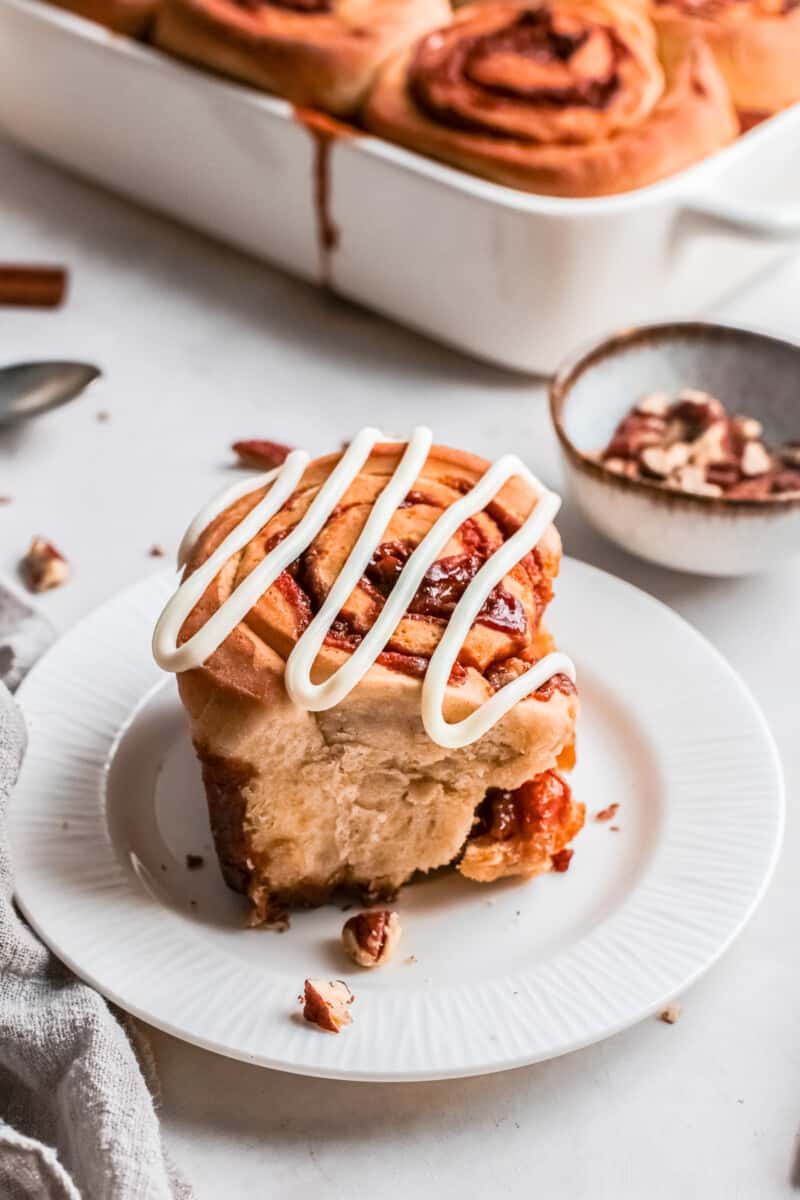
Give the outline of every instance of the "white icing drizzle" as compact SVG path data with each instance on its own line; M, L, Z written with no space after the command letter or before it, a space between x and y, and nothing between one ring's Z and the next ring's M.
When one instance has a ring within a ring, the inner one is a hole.
M517 703L559 672L575 680L575 667L564 653L550 653L499 691L459 723L446 723L442 709L448 681L460 649L490 592L539 541L560 507L560 497L545 488L516 455L506 455L499 459L470 491L443 512L407 561L372 628L332 676L315 685L310 672L337 615L360 580L393 515L421 473L432 444L432 432L426 427L416 428L395 471L373 505L368 519L322 606L292 650L285 667L285 686L294 703L309 711L324 711L341 702L364 676L389 641L428 570L463 522L484 509L511 476L522 476L540 496L533 511L516 533L486 560L459 600L428 666L422 688L422 721L431 740L446 748L460 748L477 740ZM315 539L363 467L376 443L388 440L379 430L368 427L355 436L297 526L277 544L190 639L179 647L176 641L183 623L226 562L254 538L296 489L310 460L305 451L293 451L280 468L228 488L198 514L183 537L178 562L184 565L198 537L214 518L235 501L269 484L268 492L225 538L213 554L181 584L159 618L153 637L153 654L162 669L179 672L199 667L209 658L277 578Z

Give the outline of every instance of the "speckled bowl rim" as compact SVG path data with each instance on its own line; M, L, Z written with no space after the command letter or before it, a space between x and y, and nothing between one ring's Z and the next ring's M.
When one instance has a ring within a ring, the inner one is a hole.
M549 385L549 398L552 423L564 453L577 469L624 492L637 493L669 508L685 508L690 510L752 516L787 512L800 509L800 495L763 499L709 497L665 488L648 480L634 480L611 471L576 446L565 430L563 416L572 387L583 374L601 360L620 354L639 344L673 339L677 335L690 339L716 338L722 341L770 342L786 347L797 355L800 374L800 345L757 329L717 323L693 320L665 322L627 328L600 339L570 356L557 370Z

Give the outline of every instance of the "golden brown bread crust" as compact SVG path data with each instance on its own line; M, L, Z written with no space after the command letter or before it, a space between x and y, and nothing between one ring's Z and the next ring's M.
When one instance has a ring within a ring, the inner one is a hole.
M365 106L364 122L372 132L493 181L529 191L562 196L598 196L638 188L675 173L733 140L739 128L726 87L707 48L693 43L663 70L658 58L654 29L643 8L624 0L556 0L549 4L528 0L489 0L460 10L447 28L423 38L417 46L394 57L382 72Z
M687 45L694 40L701 39L708 45L732 95L736 107L752 122L755 115L768 116L800 100L800 5L797 0L712 0L687 2L683 0L655 0L651 9L667 61L672 63L685 54Z
M289 0L164 0L159 11L153 40L165 50L262 89L285 97L298 105L317 108L337 116L348 116L356 110L382 62L391 54L449 18L448 0L322 0L308 6Z
M475 810L489 787L513 787L551 767L573 740L578 701L572 684L562 675L516 706L483 739L460 751L445 751L426 736L420 716L421 678L455 603L485 558L513 533L536 506L537 495L523 479L512 478L485 511L464 523L428 574L390 642L388 651L340 705L316 714L293 706L283 684L285 659L323 600L404 448L379 444L313 543L271 587L202 667L179 675L178 684L202 767L214 836L226 881L249 895L261 920L286 904L319 904L338 886L387 897L415 872L447 864L457 856L470 832ZM467 638L444 701L447 720L461 719L553 645L541 622L560 560L560 540L551 526L536 549L495 588ZM476 483L489 465L482 459L434 446L420 476L391 521L365 575L344 606L316 664L315 679L330 673L346 658L376 618L408 554L444 510ZM178 642L187 641L282 536L299 522L340 456L334 455L311 462L294 494L249 544L226 564L183 625ZM190 554L188 573L202 564L263 494L261 489L234 503L211 523Z
M55 6L74 13L118 33L136 38L144 38L149 31L155 16L159 0L48 0Z

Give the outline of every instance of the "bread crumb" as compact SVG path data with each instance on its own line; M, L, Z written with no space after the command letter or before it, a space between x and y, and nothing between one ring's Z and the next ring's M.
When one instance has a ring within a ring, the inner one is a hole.
M666 1009L661 1012L660 1019L664 1022L670 1024L676 1024L680 1017L682 1010L681 1005L674 1003L669 1005Z

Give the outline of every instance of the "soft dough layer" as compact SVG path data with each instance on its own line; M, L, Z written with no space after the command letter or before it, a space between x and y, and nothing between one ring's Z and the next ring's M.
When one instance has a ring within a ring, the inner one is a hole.
M466 523L448 546L382 658L345 700L328 711L313 713L294 706L283 687L284 660L321 603L401 452L396 446L379 446L328 522L294 566L280 577L201 669L185 672L178 680L204 776L213 831L226 881L252 898L258 919L268 919L271 907L322 902L336 886L355 887L369 895L389 894L415 874L451 863L462 851L487 788L512 789L554 766L562 748L572 745L577 707L575 688L565 676L558 676L515 707L480 740L464 749L446 750L429 740L421 721L422 676L452 606L479 564L532 512L538 497L522 479L509 480L488 510ZM445 718L454 722L467 715L551 646L540 622L560 560L558 533L550 526L537 549L505 578L474 626L445 695ZM347 602L318 660L318 674L327 674L347 657L376 616L404 554L419 542L436 517L480 478L488 465L482 460L436 446L363 580ZM183 643L218 608L235 585L301 517L339 457L332 456L310 464L296 493L241 553L230 560L185 623L179 639ZM189 572L203 562L263 493L257 491L223 511L200 539L188 565Z
M390 894L416 873L448 864L459 854L471 830L475 812L489 787L514 788L554 764L560 750L572 737L577 705L575 694L556 691L548 701L526 700L477 744L458 751L445 751L428 740L419 717L419 682L377 667L346 701L328 712L313 714L297 709L278 691L269 707L218 691L196 672L180 677L181 696L192 718L193 737L204 773L215 840L228 883L249 894L262 918L270 904L321 903L335 886L355 886L370 895ZM466 714L474 698L465 691L446 708L450 720Z

